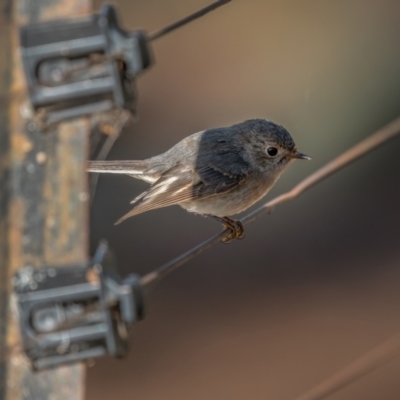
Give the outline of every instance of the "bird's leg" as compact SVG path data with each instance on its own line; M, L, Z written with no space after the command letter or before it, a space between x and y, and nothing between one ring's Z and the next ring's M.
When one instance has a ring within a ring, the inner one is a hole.
M226 238L222 239L223 243L227 243L236 238L237 239L242 239L244 236L244 229L243 224L239 221L234 220L228 217L219 217L214 215L208 214L205 215L218 221L223 224L225 229L230 229L231 231L230 235Z

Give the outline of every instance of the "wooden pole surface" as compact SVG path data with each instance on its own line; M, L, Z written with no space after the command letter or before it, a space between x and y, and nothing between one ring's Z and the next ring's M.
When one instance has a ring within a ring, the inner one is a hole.
M20 350L18 328L12 296L11 279L16 270L24 266L61 265L88 261L88 191L85 167L87 157L89 136L89 121L84 118L61 124L44 133L31 121L19 51L18 29L21 24L83 15L91 12L91 0L17 0L13 2L6 0L1 6L1 27L0 44L2 52L0 59L0 95L2 99L0 113L0 400L82 400L84 396L85 369L83 365L75 365L37 373L31 372L28 362Z

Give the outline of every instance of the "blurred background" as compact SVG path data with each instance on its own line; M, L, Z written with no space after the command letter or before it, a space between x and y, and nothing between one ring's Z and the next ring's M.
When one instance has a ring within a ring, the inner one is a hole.
M148 296L147 318L132 330L130 356L123 360L101 359L88 372L87 400L119 399L174 400L292 399L400 330L400 180L400 141L399 137L307 192L297 200L276 209L272 215L263 217L247 227L245 240L217 245L164 279ZM154 43L155 66L139 79L139 119L126 128L107 158L112 159L140 159L159 154L189 134L212 127L225 126L253 117L268 118L285 126L292 134L300 150L314 157L312 162L296 162L266 197L272 199L351 146L400 114L400 2L396 0L338 0L334 2L283 0L236 0ZM122 274L145 274L221 230L219 223L188 213L176 206L145 213L114 227L114 222L130 209L129 202L148 185L128 176L101 176L92 212L92 248L104 237L108 239L117 256ZM124 24L128 29L145 28L149 33L210 3L205 0L117 0ZM400 394L398 374L400 362L398 358L328 398L334 400L399 400Z

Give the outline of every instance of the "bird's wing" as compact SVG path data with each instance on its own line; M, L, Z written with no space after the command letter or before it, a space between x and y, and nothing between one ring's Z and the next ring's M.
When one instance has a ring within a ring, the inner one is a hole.
M179 164L167 171L146 191L133 200L134 208L115 223L118 224L128 218L141 213L151 210L185 202L208 197L227 192L242 184L248 175L243 173L239 174L234 174L228 171L224 171L212 165L196 168L196 172L190 167Z

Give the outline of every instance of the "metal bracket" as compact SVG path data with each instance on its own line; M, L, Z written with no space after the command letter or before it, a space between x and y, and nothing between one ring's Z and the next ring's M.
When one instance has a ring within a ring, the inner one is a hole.
M121 29L116 10L112 5L104 5L98 14L76 19L68 19L25 25L20 30L20 42L23 66L29 90L30 101L38 119L45 125L55 123L65 119L102 112L118 108L124 108L135 114L136 104L135 78L152 64L151 51L144 31L129 32Z
M88 265L76 265L61 267L44 266L40 268L26 267L19 270L13 280L14 289L17 299L21 334L24 351L30 360L34 369L39 370L107 355L118 357L126 355L128 344L128 330L133 323L142 319L144 314L142 290L138 275L130 275L122 281L116 274L107 272L113 263L106 242L101 242L93 259Z

